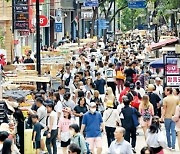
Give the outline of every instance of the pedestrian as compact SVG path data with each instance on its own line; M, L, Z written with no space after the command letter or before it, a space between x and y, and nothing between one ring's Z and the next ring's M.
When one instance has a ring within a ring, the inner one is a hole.
M129 81L131 83L135 82L133 80L133 78L136 74L135 70L133 69L133 65L131 62L128 66L130 67L126 69L125 68L124 73L126 77L126 81Z
M141 153L139 154L155 154L152 150L152 149L148 147L144 147L141 149Z
M99 94L99 91L95 90L94 93L93 97L91 98L90 102L95 102L97 106L97 111L99 111L103 116L104 109L105 111L104 103L101 98Z
M62 101L60 101L60 97L59 92L54 92L53 95L54 106L54 110L56 111L58 119L60 119L60 118L62 115L62 110L63 108Z
M85 140L83 136L79 133L80 129L78 125L76 124L71 124L69 127L71 138L71 145L73 143L77 145L78 145L81 150L81 154L86 154L87 153L87 149Z
M112 101L111 100L107 101L107 105L106 103L107 108L104 112L103 116L103 120L105 125L106 135L107 135L108 147L109 147L111 143L114 139L114 133L117 125L120 126L121 126L120 118L118 113L117 109L113 109L114 106Z
M113 94L116 95L116 72L114 68L114 64L110 63L109 62L108 68L105 73L106 76L107 86L112 88Z
M41 132L42 126L39 122L38 117L39 119L38 115L34 115L36 114L32 115L31 114L32 121L34 125L32 137L33 144L33 148L36 150L36 154L39 154L40 153L41 145Z
M102 150L102 139L101 128L104 133L105 133L105 130L102 117L100 113L96 111L96 104L95 102L91 102L90 105L90 111L85 114L84 114L82 122L81 131L80 131L82 135L85 129L86 134L86 138L88 143L89 143L90 147L90 150L93 154L96 146L97 150L97 154L101 154Z
M56 140L58 132L57 129L57 123L58 119L57 114L54 110L54 105L51 103L50 103L46 105L46 107L48 115L46 119L46 127L47 125L46 131L44 135L46 136L46 146L49 154L53 154L57 154L57 149ZM51 143L53 148L53 153L52 152L51 147Z
M64 97L64 100L62 104L63 108L67 107L71 109L71 111L73 111L76 104L75 103L71 98L71 93L70 92L66 92L63 97Z
M139 112L141 115L140 120L140 124L143 129L144 135L151 124L152 116L154 116L154 111L153 106L149 101L149 97L148 95L144 95L142 98L141 104L140 104L139 108Z
M104 100L105 94L105 90L106 80L103 79L100 73L101 72L97 72L96 74L96 78L98 78L94 81L95 87L95 89L99 91L100 96L102 100Z
M45 144L43 139L43 135L45 130L44 129L46 126L46 122L47 112L46 108L43 104L43 99L39 97L37 98L36 99L36 104L38 108L37 111L36 115L37 114L39 119L38 119L40 124L41 124L42 127L41 132L41 150L44 151L45 149Z
M180 105L177 105L176 108L175 114L172 118L172 119L176 124L176 130L178 138L177 136L178 140L179 151L180 149Z
M176 106L179 104L179 99L172 94L173 91L171 87L166 87L165 89L165 93L166 97L163 100L163 111L161 119L164 119L166 132L167 141L168 145L168 148L172 150L173 151L175 151L176 133L175 130L175 123L172 119L172 117L175 113Z
M79 126L81 127L82 121L84 115L88 110L86 100L84 97L81 97L78 102L74 109L73 113L77 120L75 121L78 121Z
M125 106L124 107L121 112L122 113L124 118L121 120L122 124L122 127L126 129L126 132L124 137L126 141L128 141L130 144L130 138L132 139L131 142L133 152L136 153L135 149L136 145L136 127L135 122L132 116L134 115L136 118L137 119L141 116L139 112L134 108L130 106L130 101L128 97L126 96L123 97L123 102Z
M65 108L63 108L63 116L59 121L58 128L59 126L58 133L58 138L61 142L61 146L63 150L63 154L66 154L67 152L67 148L69 144L70 146L70 138L69 127L72 123L71 118L71 109L67 107Z
M152 119L152 123L146 133L146 142L147 144L152 150L155 154L164 154L164 153L163 149L167 147L166 140L165 141L165 136L162 131L161 128L161 127L160 123L159 118L158 116L154 116Z
M154 91L155 88L153 84L149 84L148 87L148 91L147 95L148 93L150 103L153 105L154 111L154 115L158 115L158 108L160 107L160 103L161 99L160 98Z
M115 139L116 140L112 142L108 150L108 154L133 154L132 148L129 142L127 142L124 138L125 133L125 129L122 127L117 127L114 133Z
M105 107L106 106L106 102L110 100L114 102L115 102L115 95L114 95L111 87L107 87L106 89L105 100L104 99L105 103Z
M122 103L122 100L123 96L127 95L130 89L130 82L128 81L127 80L124 84L124 88L121 92L119 96L119 102Z
M71 146L68 147L68 154L81 154L81 149L78 147L79 146L73 143L69 145Z
M141 98L145 95L145 91L144 88L141 87L141 82L138 80L135 85L137 85L135 87L135 91L140 94Z

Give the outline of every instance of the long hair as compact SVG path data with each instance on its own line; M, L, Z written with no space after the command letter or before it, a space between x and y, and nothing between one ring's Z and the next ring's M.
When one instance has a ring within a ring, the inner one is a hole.
M145 109L147 109L150 105L149 96L148 95L144 95L142 99L142 102Z
M11 152L12 140L8 139L6 139L3 144L2 153L3 154L11 154L12 150Z
M57 104L57 103L60 99L60 96L58 92L54 92L53 95L55 98L54 103Z
M157 132L161 131L161 127L160 123L159 118L158 116L154 116L152 119L152 122L150 127L149 128L149 132L153 134L155 133L159 133Z

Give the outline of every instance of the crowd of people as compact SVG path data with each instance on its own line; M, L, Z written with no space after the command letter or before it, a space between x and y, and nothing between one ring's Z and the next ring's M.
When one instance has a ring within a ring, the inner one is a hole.
M136 153L136 141L138 133L137 128L142 126L147 146L141 150L141 154L164 154L163 150L167 148L172 151L175 151L176 133L177 131L179 147L180 149L180 108L179 104L180 98L180 92L179 88L166 87L164 91L162 84L162 79L158 76L155 78L154 83L150 83L152 73L143 62L143 60L136 57L142 57L146 54L145 47L146 41L139 36L134 37L135 41L130 41L130 37L115 43L110 43L102 49L100 45L95 47L87 48L77 57L73 56L56 75L61 79L58 89L46 89L38 91L34 91L31 93L34 103L29 111L29 116L26 122L26 128L33 129L32 138L33 146L37 154L44 153L46 148L49 154L58 154L58 147L62 147L62 154L86 154L93 153L101 154L104 142L101 137L106 134L108 146L107 154L129 154ZM0 142L3 149L9 140L3 138ZM161 122L164 122L166 133L166 139L162 130L162 126ZM44 141L44 136L47 139Z

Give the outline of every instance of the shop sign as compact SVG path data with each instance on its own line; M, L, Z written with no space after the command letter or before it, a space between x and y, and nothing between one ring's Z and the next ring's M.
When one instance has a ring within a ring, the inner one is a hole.
M21 12L19 13L24 12L28 12L28 6L26 5L18 5L16 6L15 7L15 12L18 12L16 13Z
M47 26L48 22L48 18L46 16L42 15L40 15L40 26L43 27Z
M88 20L86 19L92 19L93 17L93 12L91 11L89 12L82 12L81 14L81 18Z
M16 20L14 27L14 28L18 30L29 29L29 22L17 22Z
M167 64L166 67L166 74L169 75L180 74L180 72L178 66L175 64Z
M15 20L18 21L28 21L29 19L29 14L25 13L19 13L15 15Z
M31 31L20 31L19 30L20 36L29 36L30 32Z
M15 0L15 4L28 4L29 0Z
M180 76L168 76L166 77L167 81L166 79L167 83L167 86L180 86Z
M44 3L44 0L39 0L39 3ZM32 3L36 3L36 0L32 0Z

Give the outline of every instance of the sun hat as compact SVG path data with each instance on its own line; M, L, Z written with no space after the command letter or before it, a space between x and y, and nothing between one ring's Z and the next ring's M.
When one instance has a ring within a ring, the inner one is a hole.
M61 110L64 112L66 112L71 113L71 109L68 107L66 107Z

